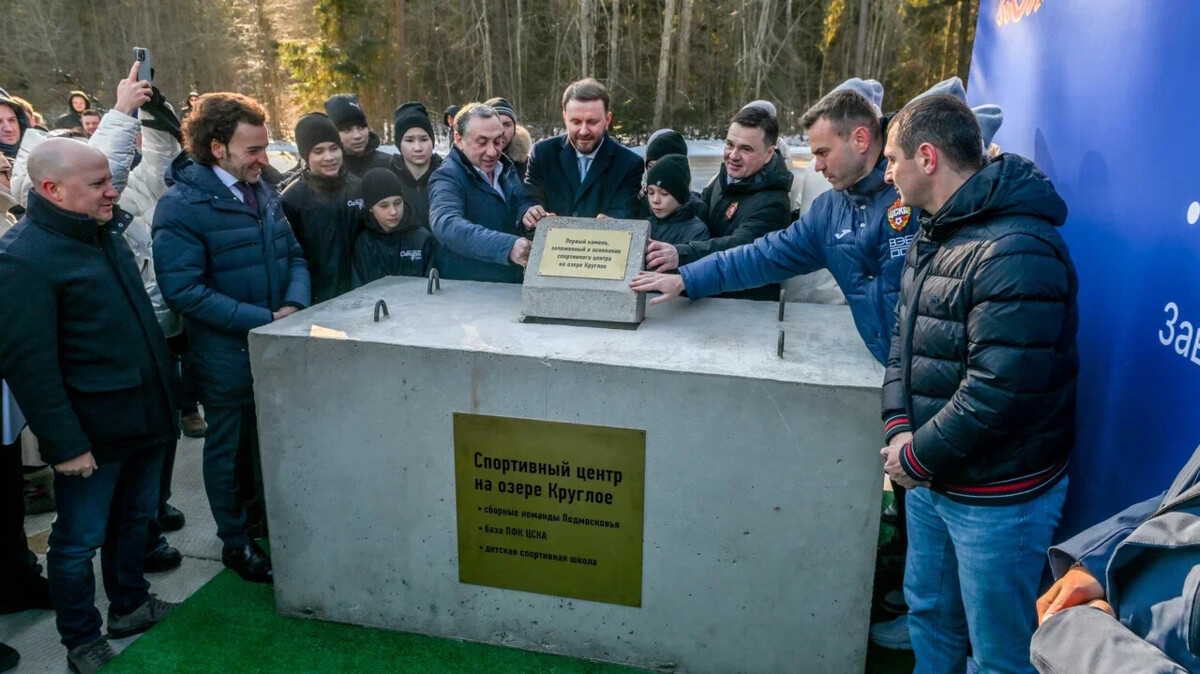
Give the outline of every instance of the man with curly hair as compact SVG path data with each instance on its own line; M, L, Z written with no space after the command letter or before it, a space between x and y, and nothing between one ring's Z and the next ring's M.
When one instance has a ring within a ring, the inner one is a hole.
M169 307L187 319L200 401L205 407L208 425L203 456L205 487L223 545L223 563L249 582L272 582L271 560L253 539L265 535L265 512L252 512L253 521L248 522L249 484L261 485L261 472L258 467L256 420L247 338L251 329L287 317L310 304L310 279L304 255L285 218L277 192L259 179L268 163L266 113L255 100L235 93L213 93L200 97L183 126L184 151L167 171L167 182L172 185L159 201L153 224L154 261L160 287ZM254 478L239 478L239 464L251 458Z

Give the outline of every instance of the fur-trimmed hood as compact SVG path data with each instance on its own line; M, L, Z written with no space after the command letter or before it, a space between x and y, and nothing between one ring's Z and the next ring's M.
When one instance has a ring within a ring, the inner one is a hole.
M530 132L521 124L516 125L514 135L506 151L507 156L513 161L519 163L523 163L527 162L531 152L533 142Z

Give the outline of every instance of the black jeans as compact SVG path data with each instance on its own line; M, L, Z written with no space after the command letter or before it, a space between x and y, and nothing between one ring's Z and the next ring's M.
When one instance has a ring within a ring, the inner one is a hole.
M164 451L159 494L159 502L154 515L151 519L149 525L146 549L147 553L153 552L162 546L166 546L167 542L163 534L159 519L164 514L166 505L171 496L171 485L178 441L173 438Z
M100 550L104 586L113 612L124 615L134 611L148 600L149 583L143 575L149 520L156 516L166 442L158 447L134 453L122 460L102 464L89 478L55 474L57 518L52 528L47 562L51 593L62 642L69 650L101 637L101 616L95 605L95 581L92 563L96 550Z
M17 593L30 574L34 571L29 562L30 554L23 525L24 514L23 473L19 441L10 445L0 445L0 599L8 599Z

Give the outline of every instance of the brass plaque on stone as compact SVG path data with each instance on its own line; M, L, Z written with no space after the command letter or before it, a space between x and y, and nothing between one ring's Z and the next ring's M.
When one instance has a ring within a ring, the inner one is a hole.
M626 276L626 269L632 236L629 231L551 227L547 232L538 272L539 276L547 276L615 280L623 280Z
M641 605L645 449L645 430L627 429L462 413L454 414L455 469L460 582L637 607Z

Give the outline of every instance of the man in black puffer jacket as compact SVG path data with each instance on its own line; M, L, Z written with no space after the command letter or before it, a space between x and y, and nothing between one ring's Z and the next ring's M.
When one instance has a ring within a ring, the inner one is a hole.
M1064 223L1068 209L1047 178L1029 161L1011 153L986 162L978 124L967 105L953 96L931 96L911 102L890 122L886 150L889 180L895 184L905 205L921 211L921 229L906 259L883 394L883 416L886 430L885 469L894 482L914 490L907 495L909 547L904 586L917 671L966 671L968 645L981 672L1034 672L1027 654L1036 619L1034 604L1044 560L1040 550L1051 543L1066 496L1068 459L1074 440L1076 376L1077 278L1066 245L1055 228Z

